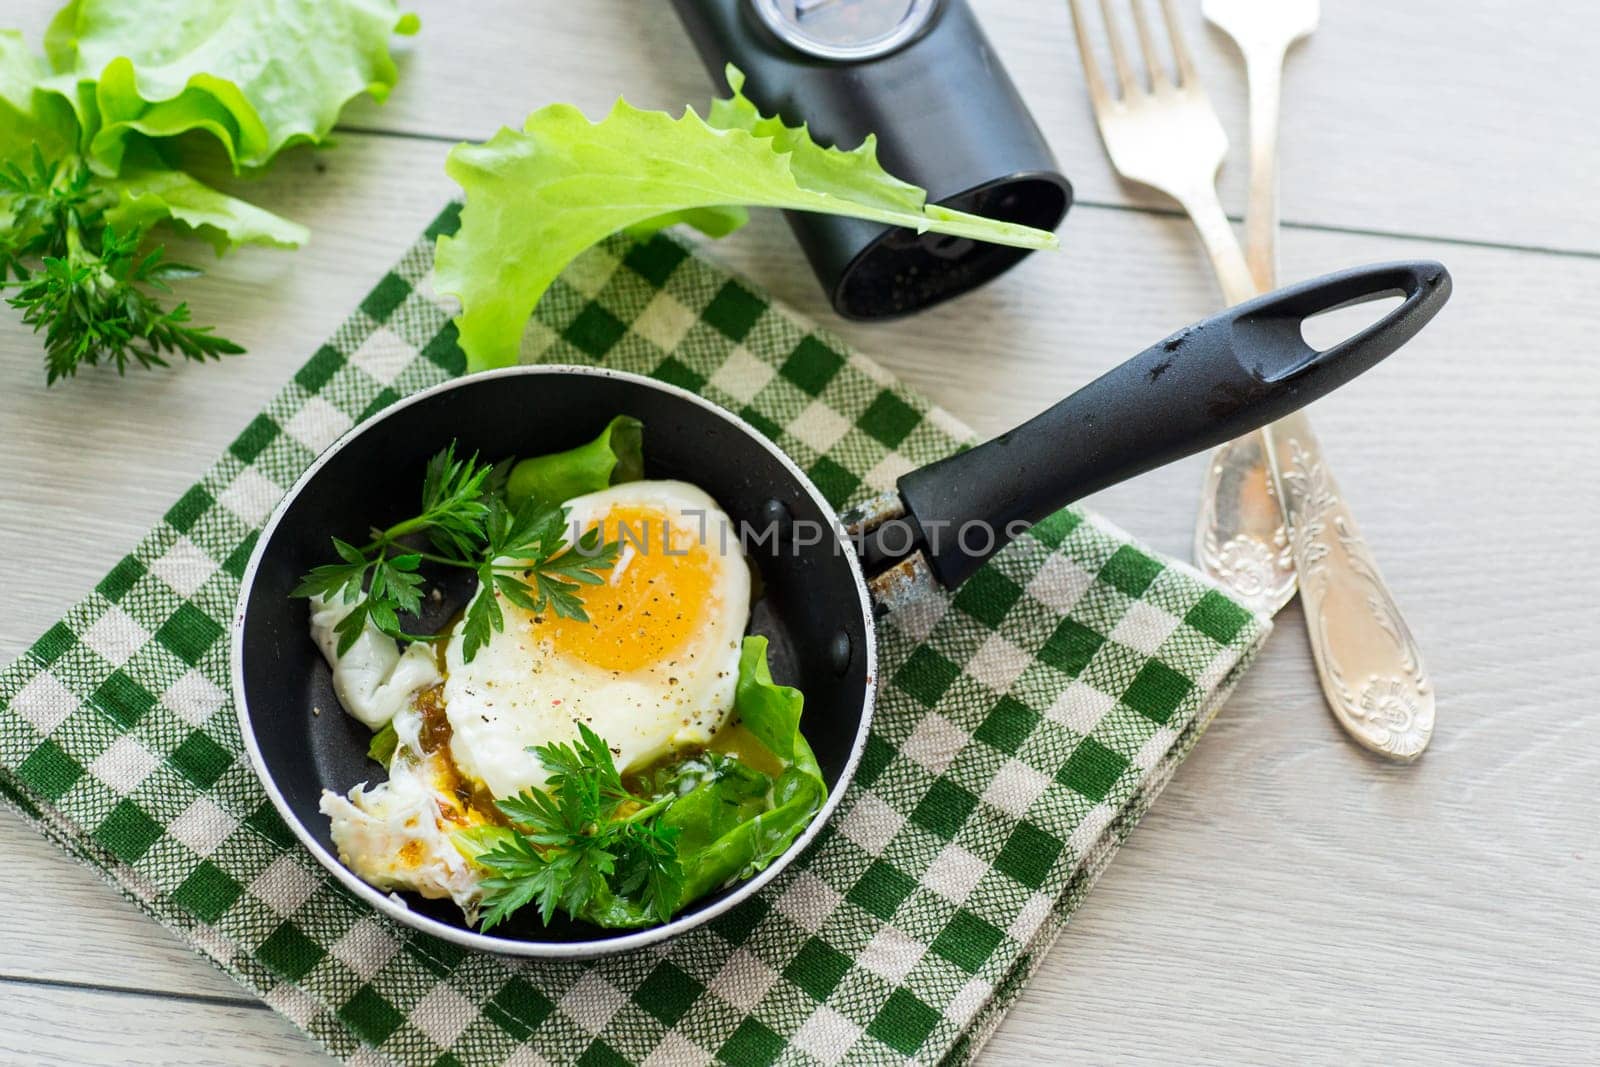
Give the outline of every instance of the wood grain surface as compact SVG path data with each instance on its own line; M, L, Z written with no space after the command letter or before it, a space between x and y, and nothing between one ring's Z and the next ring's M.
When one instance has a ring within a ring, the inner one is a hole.
M1590 56L1600 8L1570 0L1529 8L1502 0L1329 3L1319 32L1290 56L1285 97L1283 278L1294 279L1365 261L1425 254L1449 265L1457 293L1441 317L1404 352L1315 409L1322 441L1436 676L1441 718L1432 750L1414 767L1382 765L1347 742L1322 705L1294 604L1256 667L1067 930L984 1054L989 1062L1592 1062L1600 1040L1599 844L1594 789L1600 778L1600 549L1600 213L1592 206L1600 160L1600 76ZM570 100L597 114L620 91L637 104L671 107L708 98L707 78L661 0L476 0L469 8L428 0L389 104L352 106L333 151L292 151L249 195L312 228L313 241L298 253L236 252L184 291L201 321L215 321L252 351L221 366L83 379L45 390L37 341L0 308L0 657L17 656L143 534L341 319L451 193L440 166L451 142L483 135L547 101ZM847 324L832 316L781 220L763 216L712 253L866 351L984 432L997 432L1219 302L1187 224L1149 194L1117 183L1096 140L1063 2L974 1L1079 193L1058 254L1034 256L998 283L928 314L890 325ZM327 1063L315 1045L7 812L0 819L0 1063ZM1200 469L1195 459L1101 494L1094 505L1158 549L1187 557ZM1182 0L1204 78L1238 147L1244 140L1242 73L1228 43ZM0 18L38 38L53 4L18 0ZM1243 165L1224 172L1227 203L1242 206Z

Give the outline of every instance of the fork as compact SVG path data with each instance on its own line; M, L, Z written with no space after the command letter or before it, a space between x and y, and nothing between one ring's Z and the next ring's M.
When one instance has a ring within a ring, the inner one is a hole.
M1230 471L1251 473L1203 498L1197 556L1202 569L1255 609L1273 614L1295 595L1297 574L1303 586L1308 634L1325 698L1339 723L1362 745L1389 758L1410 761L1426 749L1434 724L1434 692L1416 644L1344 502L1304 413L1296 413L1231 446ZM1107 0L1099 0L1119 93L1113 95L1099 69L1080 0L1069 0L1090 96L1103 143L1118 173L1175 199L1188 214L1210 258L1225 299L1231 304L1248 300L1260 291L1215 190L1215 179L1229 143L1185 45L1172 0L1160 0L1177 76L1171 77L1160 57L1141 0L1129 2L1146 77L1135 74Z
M1171 0L1161 0L1177 78L1170 77L1160 59L1143 4L1135 0L1130 5L1150 87L1146 88L1131 65L1108 0L1099 0L1120 95L1112 93L1099 70L1081 0L1070 0L1080 53L1102 141L1116 170L1125 178L1148 186L1178 201L1191 220L1208 255L1226 302L1233 305L1255 296L1260 291L1218 197L1214 180L1229 147L1227 135L1204 89L1180 31ZM1273 614L1292 598L1297 584L1289 541L1269 477L1260 433L1230 444L1229 483L1203 495L1195 551L1200 568L1255 610Z

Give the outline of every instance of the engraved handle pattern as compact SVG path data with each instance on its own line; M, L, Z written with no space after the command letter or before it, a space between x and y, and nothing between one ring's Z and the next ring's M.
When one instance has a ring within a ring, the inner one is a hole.
M1311 645L1324 694L1338 722L1365 747L1390 758L1408 762L1417 758L1428 745L1435 724L1435 697L1419 649L1325 463L1308 419L1298 412L1264 430L1270 468L1292 532L1291 543Z

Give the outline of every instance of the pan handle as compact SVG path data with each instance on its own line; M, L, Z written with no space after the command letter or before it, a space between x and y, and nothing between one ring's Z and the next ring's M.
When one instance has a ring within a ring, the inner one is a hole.
M1353 268L1284 288L1239 305L1170 336L1092 382L1018 428L977 447L909 473L897 482L915 536L904 551L886 552L879 543L863 546L879 566L921 551L939 583L954 588L1025 527L1088 494L1254 430L1338 388L1387 357L1420 330L1444 304L1452 287L1449 274L1438 261L1412 260ZM1405 302L1380 320L1328 349L1317 351L1303 341L1301 322L1318 313L1401 293Z

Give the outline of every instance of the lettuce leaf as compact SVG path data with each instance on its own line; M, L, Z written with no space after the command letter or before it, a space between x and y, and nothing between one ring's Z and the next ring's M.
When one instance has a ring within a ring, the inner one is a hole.
M368 748L368 757L387 768L399 745L398 734L392 719L376 732L370 740Z
M763 117L741 91L743 76L730 66L727 74L733 97L714 103L706 120L691 109L676 119L665 112L641 110L620 99L604 119L593 123L571 105L553 104L531 114L520 131L503 128L484 144L459 144L449 155L445 169L466 194L458 232L438 239L434 288L460 298L463 310L455 320L470 371L514 364L525 326L543 292L578 254L614 232L671 221L703 219L725 227L736 218L725 209L748 205L836 214L1026 248L1056 248L1053 233L926 204L926 192L889 174L877 163L874 138L849 151L815 144L805 127L788 127L777 117ZM684 216L701 209L723 209L708 216Z
M752 635L743 638L735 698L735 708L743 725L775 755L787 764L796 760L796 742L804 743L798 729L803 706L803 696L798 689L776 684L772 679L767 659L768 641L764 636Z
M214 189L184 171L167 168L161 158L145 144L134 145L127 157L127 164L120 176L95 178L95 182L115 201L106 210L106 221L121 231L134 227L145 228L168 219L210 243L219 255L229 247L252 244L281 248L297 248L309 238L306 228L247 202Z
M669 806L662 821L679 829L679 854L685 876L681 901L688 903L728 882L755 874L785 852L818 813L828 793L814 754L799 729L804 698L799 690L773 683L767 661L767 638L749 635L743 640L735 703L740 722L785 765L775 782L730 760L731 768L714 775ZM751 805L753 776L760 777L761 802ZM735 767L744 773L729 773Z
M118 171L131 133L164 139L198 129L219 140L237 170L264 166L283 147L302 142L320 143L326 138L344 104L364 92L382 101L396 82L397 70L388 48L391 33L413 34L419 26L415 16L399 14L394 0L142 0L71 0L52 21L44 40L57 91L75 104L82 128L93 131L85 150L94 166L104 174Z
M68 102L42 86L47 74L18 31L0 30L0 164L27 161L36 145L47 158L58 158L74 150L77 138L77 121Z
M507 495L515 506L533 497L546 506L560 504L574 497L603 489L611 485L638 480L643 477L642 442L643 427L641 421L628 416L616 416L594 441L563 452L522 459L512 468L506 486Z

